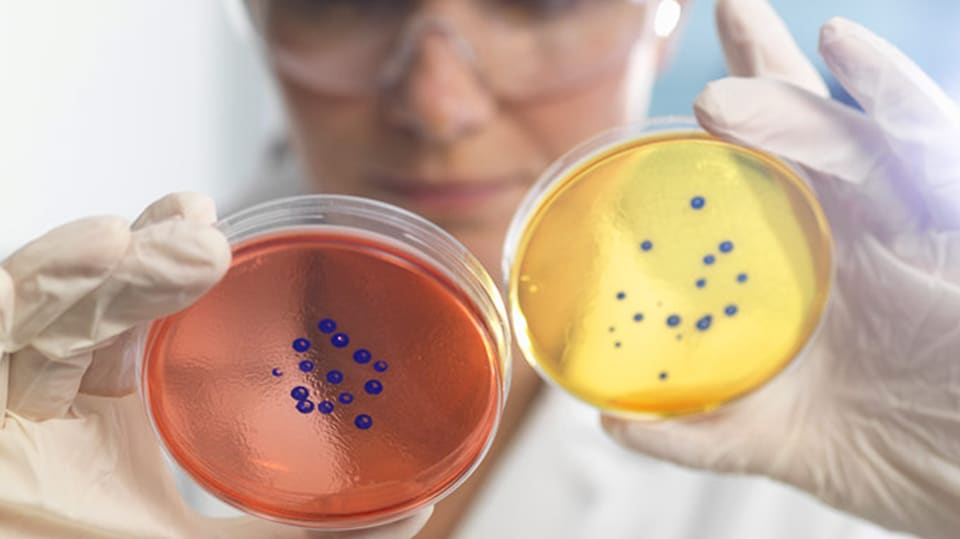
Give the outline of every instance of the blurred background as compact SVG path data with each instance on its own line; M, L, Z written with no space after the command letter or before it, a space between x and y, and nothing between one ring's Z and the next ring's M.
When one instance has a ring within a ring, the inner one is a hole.
M58 223L89 214L110 213L134 217L145 204L174 189L210 192L222 207L231 207L253 181L265 144L284 130L281 111L254 47L232 23L223 3L215 0L132 1L128 0L0 0L0 257ZM772 0L808 54L815 58L819 24L839 14L860 21L904 49L956 99L960 99L960 1L951 0ZM714 28L711 0L694 0L674 62L657 85L652 114L690 114L692 101L706 82L724 76L724 64Z

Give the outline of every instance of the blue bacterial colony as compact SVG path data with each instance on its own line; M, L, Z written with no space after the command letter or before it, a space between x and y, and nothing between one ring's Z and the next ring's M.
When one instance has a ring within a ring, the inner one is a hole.
M696 331L705 332L711 329L715 322L713 314L707 313L701 313L694 324ZM670 313L663 319L667 328L673 330L683 327L683 317L676 313ZM734 242L725 238L716 246L720 256L731 254L735 248ZM706 253L701 259L703 266L708 268L717 266L721 260L716 253ZM707 202L703 196L693 196L689 202L689 207L696 211L701 210L706 206ZM734 317L739 311L738 305L730 303L723 308L723 314L729 318ZM640 245L640 250L645 253L653 250L654 244L653 239L645 239ZM709 283L706 276L697 279L694 284L697 289L705 289ZM747 273L741 272L735 276L735 281L740 284L746 283L748 279ZM617 301L624 301L627 297L627 291L620 290L615 293ZM644 320L644 316L640 311L632 315L633 322L640 322ZM666 381L669 377L668 372L660 372L658 378L662 381ZM623 342L619 340L613 342L615 349L622 349ZM682 340L683 334L679 332L676 336L677 341ZM615 331L615 326L611 325L609 329L610 334ZM658 307L662 307L662 302L657 302Z
M319 358L306 358L301 355L317 348L309 338L297 338L292 343L292 350L298 354L297 360L298 372L308 376L308 381L315 383L324 383L329 386L345 386L347 381L343 371L335 368L330 368L316 374ZM288 393L295 402L295 409L300 413L305 415L316 411L323 415L332 415L338 404L344 406L356 404L360 405L352 391L343 390L338 392L336 400L323 400L317 403L310 399L310 391L306 384L296 386ZM328 337L334 353L347 348L350 343L350 336L344 332L337 332L337 323L331 319L323 319L316 326L321 335ZM366 349L357 347L350 356L357 365L366 365L373 362L372 369L377 373L387 372L388 362L381 360L373 361L373 353ZM363 393L370 396L380 395L384 390L383 384L379 379L371 378L362 383ZM371 415L361 413L355 416L353 423L357 429L368 430L374 425ZM279 368L272 368L271 376L279 378L284 376L284 371Z

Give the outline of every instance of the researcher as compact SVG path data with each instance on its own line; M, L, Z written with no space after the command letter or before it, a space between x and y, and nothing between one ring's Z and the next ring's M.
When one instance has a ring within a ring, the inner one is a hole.
M135 358L123 353L131 328L187 307L218 281L229 267L230 253L211 200L200 194L178 193L157 201L132 223L116 217L93 217L61 226L20 249L0 264L0 538L457 538L805 538L958 537L960 524L960 119L957 106L899 50L855 22L833 18L820 31L820 52L830 71L860 106L858 110L831 100L825 83L765 0L717 0L717 26L731 77L709 84L693 104L697 120L711 134L787 158L802 168L826 213L836 238L835 296L803 362L732 408L692 419L650 423L607 417L540 383L529 368L516 361L512 392L495 447L478 472L451 497L406 520L371 530L324 534L248 517L212 518L192 509L178 490L135 390ZM687 6L670 0L248 0L242 7L282 92L289 119L289 139L269 152L270 169L248 202L307 192L342 193L379 199L417 212L453 233L496 274L504 233L522 196L549 163L599 130L643 119L656 75L668 56L676 32L658 31L657 13Z

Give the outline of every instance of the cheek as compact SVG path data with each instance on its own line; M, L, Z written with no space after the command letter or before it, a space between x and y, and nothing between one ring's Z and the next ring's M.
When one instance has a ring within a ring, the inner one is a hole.
M322 191L362 195L362 186L356 181L357 169L356 164L370 159L377 122L376 108L372 99L337 99L317 96L291 85L284 85L284 93L293 143L307 170L313 190L320 191L322 177Z
M586 140L601 132L626 123L627 113L625 109L625 75L618 73L614 75L593 81L590 86L581 88L576 93L570 93L536 103L531 103L517 110L517 114L540 142L543 150L552 161Z

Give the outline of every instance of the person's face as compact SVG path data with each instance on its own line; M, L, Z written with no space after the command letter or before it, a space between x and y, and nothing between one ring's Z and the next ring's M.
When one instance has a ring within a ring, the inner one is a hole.
M523 195L549 163L591 135L626 120L627 105L645 107L655 68L656 41L638 35L632 57L626 54L585 78L537 95L503 98L488 84L454 37L443 31L418 33L391 83L374 92L352 95L327 93L302 82L302 77L276 70L288 110L294 140L314 188L319 191L371 197L406 208L437 223L463 241L492 270L497 268L503 235ZM456 27L458 10L449 7L472 1L421 2L415 10L419 14L436 10ZM608 0L567 0L559 4L575 4Z

